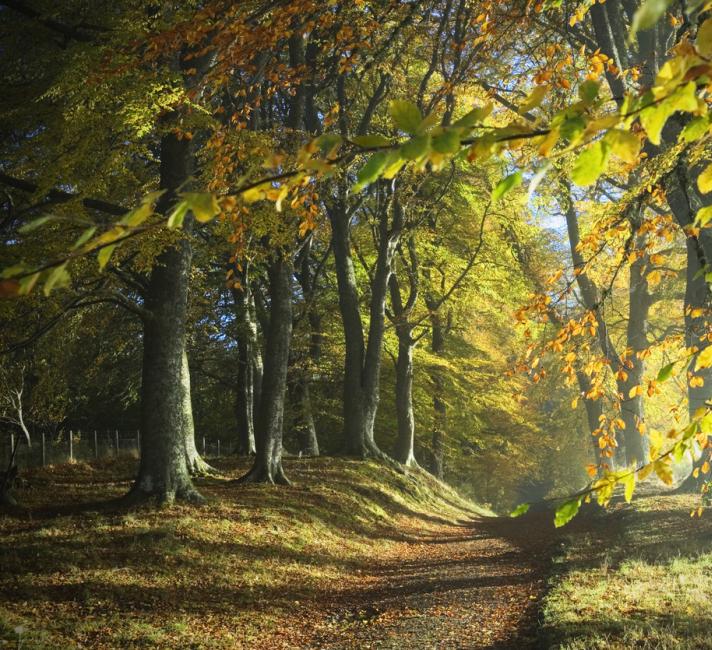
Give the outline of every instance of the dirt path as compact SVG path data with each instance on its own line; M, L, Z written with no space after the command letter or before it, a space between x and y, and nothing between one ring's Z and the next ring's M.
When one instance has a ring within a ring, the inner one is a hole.
M339 594L337 604L318 628L313 647L334 649L357 648L537 648L537 617L557 536L550 515L534 514L515 520L508 518L481 518L426 534L411 534L396 546L383 561L374 562L373 569L364 581L365 587L356 592Z

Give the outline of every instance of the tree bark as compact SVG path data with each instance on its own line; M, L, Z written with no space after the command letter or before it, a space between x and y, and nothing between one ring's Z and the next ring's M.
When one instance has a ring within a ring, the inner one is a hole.
M440 480L444 480L445 440L447 425L447 405L444 397L445 389L444 380L440 368L432 368L431 373L431 378L433 385L433 415L431 473ZM445 334L446 324L442 322L442 318L439 312L432 312L430 317L431 325L431 351L438 356L444 356L445 348Z
M349 226L349 214L346 208L344 189L340 188L340 198L330 206L329 215L332 228L332 244L336 270L340 309L345 337L345 355L343 403L345 447L346 453L362 458L373 456L385 457L374 440L374 428L379 399L381 358L385 328L385 306L394 252L399 242L403 224L403 213L393 185L387 188L383 184L382 191L387 196L379 212L377 256L374 274L371 285L368 338L366 343L359 305L359 299L351 249Z
M141 458L138 476L128 496L129 500L155 500L162 503L176 500L199 501L203 499L192 484L186 453L186 425L184 369L187 304L192 253L189 240L183 235L179 241L171 245L158 256L150 275L143 305L151 313L144 323L143 360L140 417L141 423ZM161 143L161 188L165 191L156 207L160 213L167 214L176 199L176 192L191 175L190 141L169 134L163 137Z
M398 354L396 362L396 390L397 438L393 457L407 467L418 466L414 453L414 445L415 423L413 408L412 388L413 382L413 353L415 345L410 326L406 325L398 333Z
M310 385L305 373L299 373L289 382L288 389L293 415L292 426L297 436L300 456L319 456L319 445L312 410Z
M366 423L362 389L362 368L365 350L365 344L360 312L358 291L351 249L348 215L344 192L328 210L332 229L332 243L337 281L339 304L345 339L344 377L343 388L343 430L345 453L360 457L369 456L366 440Z
M242 271L237 273L242 286L232 288L237 323L238 351L237 386L235 407L238 432L237 453L243 455L253 455L255 451L254 414L257 407L257 398L256 383L261 382L261 358L259 354L257 338L257 327L253 309L249 283L249 267L245 261ZM255 361L255 352L259 361L259 377Z
M282 465L283 418L292 327L292 287L293 265L291 257L279 254L269 263L270 309L269 325L265 342L265 361L261 395L256 424L256 453L252 469L238 481L288 484Z
M649 264L649 257L645 255L633 261L630 267L629 294L629 313L627 329L627 354L623 364L627 379L618 379L618 386L621 402L621 417L625 425L623 433L625 445L625 456L628 467L649 461L649 445L647 436L640 433L645 421L643 395L630 396L630 390L634 387L642 385L644 380L645 362L639 355L648 348L647 333L648 315L651 303L645 271Z
M206 462L198 452L195 441L195 431L191 397L191 387L190 372L187 353L184 349L182 358L181 371L182 404L183 426L185 445L186 460L190 474L194 476L208 474L216 470Z

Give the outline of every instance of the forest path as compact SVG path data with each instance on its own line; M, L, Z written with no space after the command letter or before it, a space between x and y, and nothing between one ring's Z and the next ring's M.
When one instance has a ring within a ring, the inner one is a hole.
M358 648L519 648L539 648L537 637L538 612L558 537L550 512L514 519L506 517L478 518L455 525L444 525L438 530L411 534L395 545L386 558L376 560L358 591L338 594L338 602L328 603L329 614L323 624L318 625L313 647L335 649Z

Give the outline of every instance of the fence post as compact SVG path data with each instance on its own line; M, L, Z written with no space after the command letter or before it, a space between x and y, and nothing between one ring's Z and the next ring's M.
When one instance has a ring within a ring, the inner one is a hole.
M43 468L46 464L46 450L45 437L45 433L43 430L41 433L41 439L42 447L41 445L42 464Z
M119 445L119 434L118 429L115 429L115 442L116 454L118 457L120 448Z
M140 429L137 429L136 434L136 448L140 456L140 446L141 448L140 441Z
M71 429L69 431L69 459L71 463L74 459L73 452L73 433Z
M206 456L206 438L207 437L203 436L203 456Z
M10 451L12 456L14 454L15 450L15 439L14 432L11 432L10 435L11 447Z
M99 459L98 446L98 440L97 431L95 428L94 433L94 443L95 459Z
M217 457L220 457L220 440L218 437L217 444Z

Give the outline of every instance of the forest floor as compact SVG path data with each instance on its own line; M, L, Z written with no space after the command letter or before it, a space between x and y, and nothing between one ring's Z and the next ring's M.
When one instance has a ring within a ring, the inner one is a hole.
M711 556L705 555L711 530L706 520L689 518L690 497L665 497L663 501L642 499L604 514L590 510L561 531L554 530L551 513L532 513L518 519L492 516L422 472L403 475L379 464L330 459L288 461L287 470L296 483L290 488L231 484L246 467L241 461L221 461L222 477L197 481L209 501L206 506L120 511L100 503L127 491L136 462L126 459L111 463L67 465L27 472L27 485L17 492L27 510L0 516L0 647L43 648L450 648L631 647L654 639L678 642L708 628L707 608L689 609L712 598ZM660 596L661 548L675 565L673 585L665 582L666 595ZM692 533L699 542L682 561L681 549ZM661 622L662 636L655 637L644 617ZM640 579L630 571L630 561L643 570ZM656 611L666 602L670 616Z

